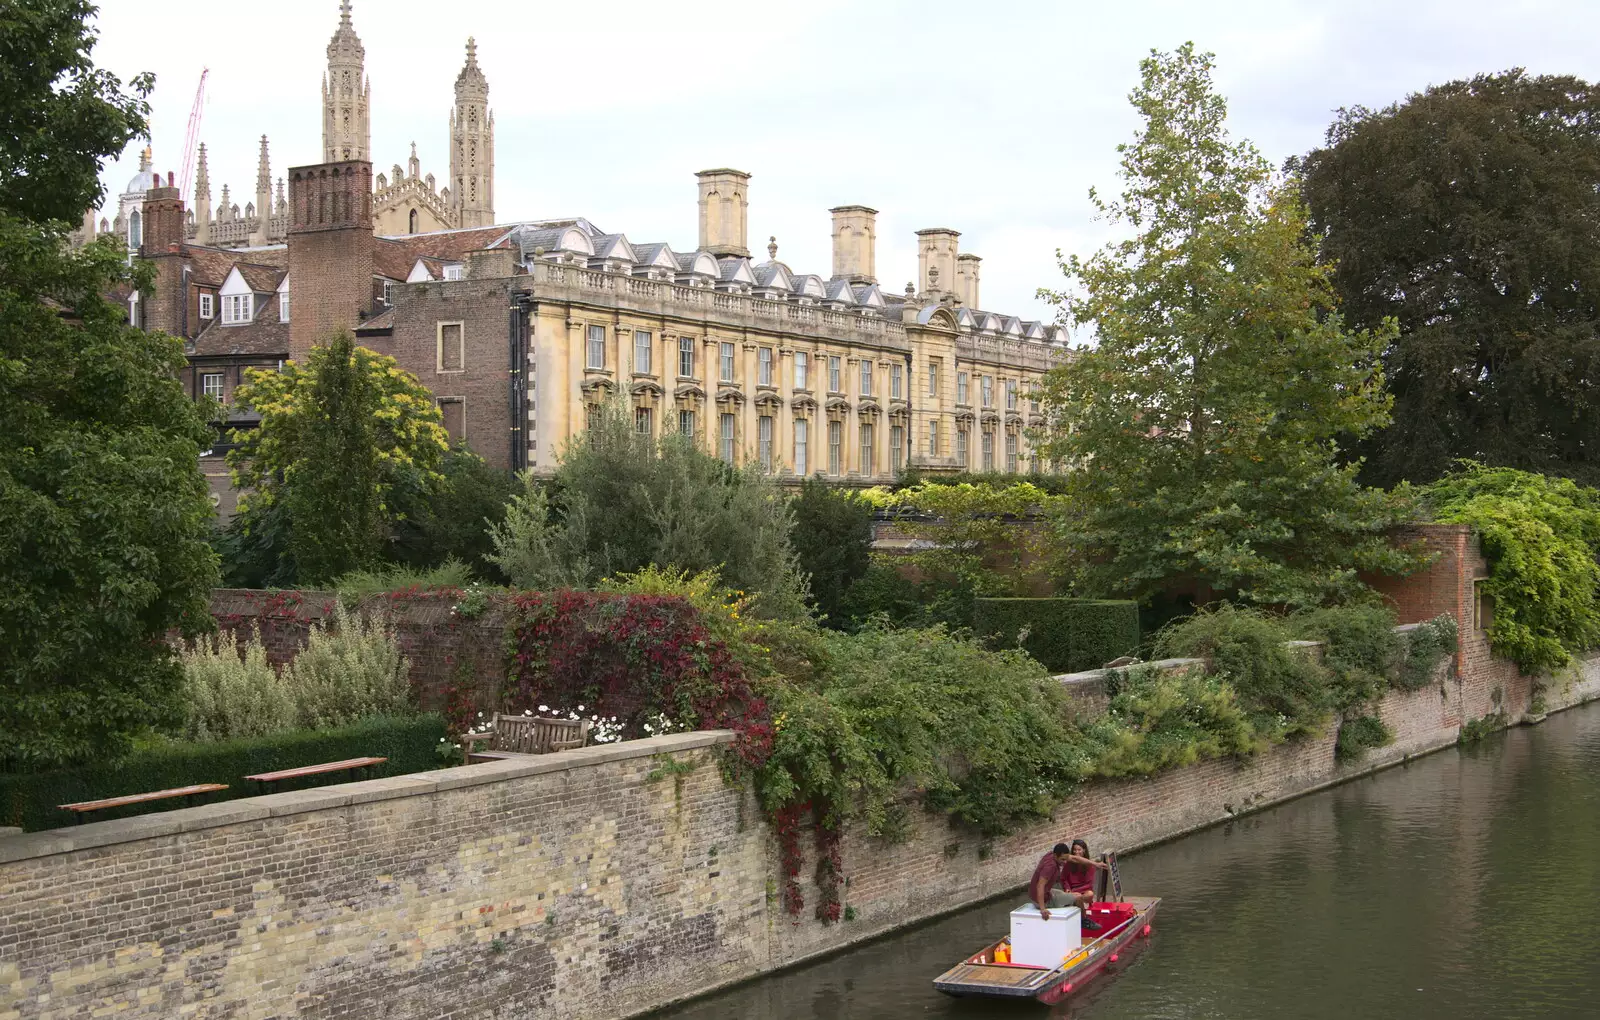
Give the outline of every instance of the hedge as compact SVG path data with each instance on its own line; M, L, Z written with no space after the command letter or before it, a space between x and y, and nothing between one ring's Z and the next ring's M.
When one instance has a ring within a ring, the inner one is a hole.
M365 778L378 778L429 770L442 765L434 748L445 734L444 720L435 715L417 717L374 718L336 729L291 731L254 738L212 743L170 743L140 748L123 758L65 769L28 773L0 773L0 825L20 826L29 832L73 824L74 815L56 806L204 783L226 783L230 788L210 795L207 802L263 794L258 784L242 779L246 775L366 756L388 757L388 761L367 771ZM92 813L87 820L99 820L184 807L199 802L192 798L174 799Z
M974 600L973 631L994 648L1015 647L1021 630L1028 629L1021 647L1055 674L1097 669L1116 658L1134 653L1140 643L1139 608L1135 601L1068 598L981 598Z

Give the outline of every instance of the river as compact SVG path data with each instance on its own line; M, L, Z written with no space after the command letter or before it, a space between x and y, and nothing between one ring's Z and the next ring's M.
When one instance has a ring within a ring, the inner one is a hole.
M905 1018L1071 1017L1083 1020L1301 1018L1420 1018L1600 1018L1600 702L1549 717L1545 723L1491 736L1473 748L1448 750L1123 858L1123 889L1164 897L1152 939L1075 999L1056 1007L951 999L931 990L931 978L1005 929L1016 894L660 1015L674 1019Z

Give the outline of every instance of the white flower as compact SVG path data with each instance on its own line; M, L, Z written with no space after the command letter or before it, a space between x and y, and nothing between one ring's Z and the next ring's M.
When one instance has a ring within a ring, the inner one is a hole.
M542 704L538 706L538 711L543 712L548 711L548 706Z

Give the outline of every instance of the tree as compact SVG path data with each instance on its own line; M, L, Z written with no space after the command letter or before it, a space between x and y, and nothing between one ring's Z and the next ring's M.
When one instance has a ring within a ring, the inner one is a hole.
M826 620L837 626L843 624L845 617L842 600L848 588L865 574L871 564L872 511L870 506L849 492L812 477L802 484L801 492L789 503L794 521L790 536L800 570L807 575L813 604Z
M532 589L564 587L590 588L603 578L641 570L650 565L693 573L715 569L727 584L743 593L760 593L759 607L769 615L786 616L804 614L804 588L789 541L790 508L775 484L751 465L735 470L674 433L656 442L636 432L631 409L624 399L606 403L587 432L569 443L550 482L524 474L524 490L513 499L503 522L490 531L495 551L490 557L515 586Z
M412 477L396 487L394 498L400 517L388 542L388 558L415 568L435 568L452 559L468 565L478 574L499 572L486 558L494 551L489 529L504 519L508 503L523 487L511 472L492 467L461 443L449 449L440 467L441 479L432 486Z
M1119 147L1124 191L1118 202L1090 197L1103 216L1132 230L1084 262L1074 255L1060 264L1082 294L1041 292L1077 324L1095 327L1096 344L1078 349L1045 379L1048 422L1041 453L1074 464L1068 491L1072 510L1062 529L1082 553L1076 577L1085 594L1146 596L1182 585L1262 603L1308 604L1357 590L1357 568L1403 569L1410 558L1390 548L1384 534L1399 510L1389 496L1357 485L1354 465L1340 466L1337 436L1362 436L1388 420L1379 353L1394 327L1349 331L1335 310L1327 266L1316 261L1303 205L1248 142L1228 138L1225 101L1211 87L1212 58L1187 44L1172 54L1152 53L1130 98L1145 122L1132 141Z
M32 768L119 753L138 731L180 723L182 671L165 636L175 627L192 634L209 621L208 594L216 579L215 560L205 540L213 510L197 458L209 436L204 415L176 381L185 360L178 340L130 327L124 307L105 295L151 283L147 267L126 265L126 252L112 238L73 252L65 246L67 222L98 201L100 163L144 132L149 76L133 79L126 92L116 78L92 67L88 4L54 0L0 4L0 123L0 419L0 714L0 768Z
M430 487L442 480L438 468L450 444L431 393L392 359L356 345L348 332L340 332L325 346L314 347L304 367L288 361L282 371L250 370L235 399L260 413L258 428L232 432L237 446L228 453L235 486L256 490L241 499L241 512L248 518L258 503L266 507L281 501L288 545L300 584L325 583L346 572L377 565L398 514L392 494L398 481L405 479Z
M1314 228L1323 235L1322 257L1338 266L1333 282L1350 323L1377 330L1391 316L1401 327L1384 351L1385 371L1395 398L1393 422L1360 447L1369 460L1363 475L1376 483L1427 482L1449 471L1455 457L1600 482L1600 231L1600 97L1588 83L1568 76L1531 76L1515 70L1441 85L1381 110L1343 109L1328 131L1326 147L1309 153L1299 165Z

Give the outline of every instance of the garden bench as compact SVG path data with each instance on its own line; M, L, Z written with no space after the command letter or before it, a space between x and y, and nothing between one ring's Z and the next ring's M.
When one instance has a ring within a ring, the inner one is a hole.
M85 802L57 805L60 809L75 812L78 822L82 822L87 814L96 811L168 799L196 796L227 789L227 784L207 783Z
M495 713L488 732L465 734L462 739L469 763L503 759L525 755L540 754L581 747L587 742L592 723L588 720L574 720ZM489 742L488 750L476 750L476 744Z
M388 757L360 757L340 761L275 771L247 776L246 779L264 784L270 793L275 784L282 781L345 771L356 771L386 762Z

